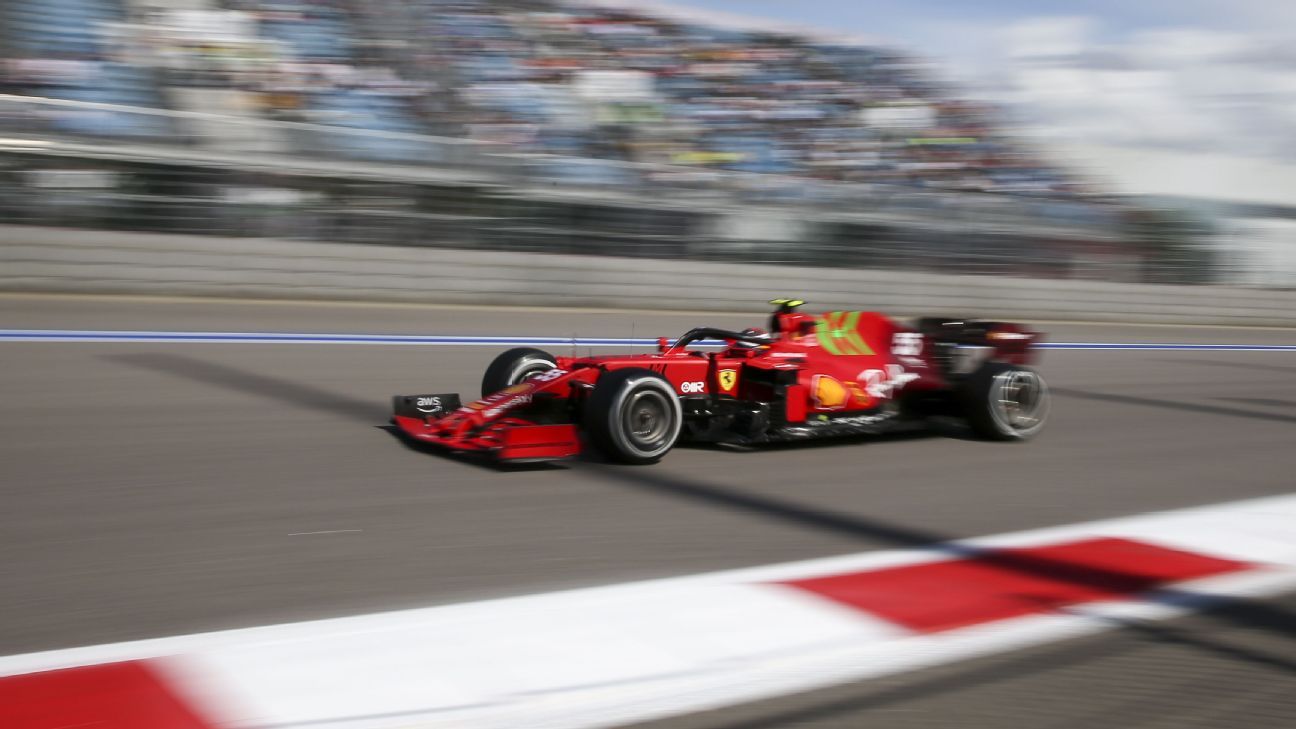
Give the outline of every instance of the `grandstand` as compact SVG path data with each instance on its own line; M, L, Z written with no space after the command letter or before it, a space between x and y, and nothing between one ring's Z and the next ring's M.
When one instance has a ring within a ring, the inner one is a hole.
M921 64L891 50L834 44L798 36L727 29L646 16L620 9L537 0L420 0L411 1L194 0L156 5L148 0L15 0L4 7L11 85L34 96L314 123L395 135L322 135L309 143L345 156L378 161L431 161L397 135L440 134L508 144L523 152L850 181L871 181L922 187L1066 196L1079 189L1067 176L1038 161L997 130L993 108L960 100L933 80ZM259 152L292 151L292 140L248 137L237 125L167 124L164 118L101 112L59 115L51 122L56 132L110 137L163 138L177 134L216 148ZM588 179L587 165L561 173ZM616 182L605 171L597 182Z
M1121 208L1040 161L1002 131L992 107L959 99L916 61L896 51L761 30L729 28L557 0L206 0L12 0L3 6L4 89L19 95L0 99L0 128L39 137L38 146L0 152L0 164L19 185L0 196L13 219L136 229L650 256L745 257L772 262L823 263L1068 276L1137 277L1139 254L1120 245ZM120 185L75 194L76 204L52 203L50 180L116 179Z

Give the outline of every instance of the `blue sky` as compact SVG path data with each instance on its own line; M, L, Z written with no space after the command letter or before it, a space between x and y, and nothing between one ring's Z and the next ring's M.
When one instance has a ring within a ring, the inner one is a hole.
M1267 23L1296 20L1291 0L1130 0L991 0L983 3L960 0L673 0L674 4L708 10L791 21L846 32L880 36L939 55L950 48L946 44L961 26L972 38L964 39L970 42L999 26L1025 19L1054 16L1084 16L1097 20L1109 40L1131 32L1166 27L1208 27L1213 29L1244 32L1263 29Z
M654 3L748 18L765 18L862 38L912 51L937 63L968 92L1012 105L1034 121L1036 131L1063 140L1296 159L1296 63L1296 0L990 0L982 3L965 0L637 0L646 6Z

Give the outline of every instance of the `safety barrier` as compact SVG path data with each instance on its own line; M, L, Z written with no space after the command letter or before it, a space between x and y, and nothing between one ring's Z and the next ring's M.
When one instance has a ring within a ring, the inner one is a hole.
M764 310L767 298L792 293L810 298L817 308L874 308L895 313L1072 320L1296 326L1296 292L1209 286L1142 285L1093 281L950 275L865 269L835 269L720 262L631 259L607 257L237 238L87 231L23 226L0 226L0 291L112 293L478 304L718 310Z

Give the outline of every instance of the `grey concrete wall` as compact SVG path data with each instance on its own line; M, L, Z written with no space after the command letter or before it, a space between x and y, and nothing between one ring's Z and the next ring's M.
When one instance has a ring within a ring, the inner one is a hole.
M770 297L792 295L809 299L816 309L869 308L893 313L1071 320L1296 326L1296 292L1238 288L1173 286L946 275L873 270L839 270L736 263L624 259L548 254L528 254L257 239L183 236L0 226L0 290L17 291L144 294L496 304L761 311Z

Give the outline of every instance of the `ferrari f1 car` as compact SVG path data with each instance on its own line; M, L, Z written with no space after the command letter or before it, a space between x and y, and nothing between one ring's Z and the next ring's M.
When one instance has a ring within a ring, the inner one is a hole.
M681 441L749 445L881 432L938 415L963 419L975 435L994 440L1026 440L1042 430L1049 408L1048 389L1039 374L1028 367L1035 359L1039 333L1005 322L922 318L911 328L878 313L854 311L808 315L798 309L805 302L779 299L767 330L750 329L739 332L707 327L694 328L675 340L659 339L656 353L566 357L531 348L515 348L498 355L483 373L481 398L464 405L456 393L395 396L393 423L409 438L459 452L481 453L509 463L575 457L588 442L613 461L639 464L657 462Z

